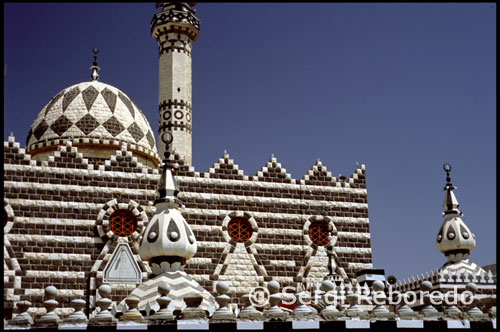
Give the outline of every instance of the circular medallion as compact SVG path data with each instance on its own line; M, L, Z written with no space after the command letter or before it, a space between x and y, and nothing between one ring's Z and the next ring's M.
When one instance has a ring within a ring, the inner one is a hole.
M186 117L187 122L191 122L191 115L192 114L188 113L187 112Z
M127 209L121 209L115 211L111 216L109 220L109 225L113 233L120 237L125 237L131 235L136 230L137 226L137 219L131 211Z
M162 141L167 144L172 142L173 141L173 137L171 133L167 132L164 132L161 136Z
M171 112L169 111L165 111L163 114L163 119L165 120L169 120L171 117Z
M227 231L231 239L236 242L243 243L247 242L250 238L253 232L252 226L248 220L243 218L235 218L228 222Z
M180 119L179 120L183 118L183 114L182 111L176 110L178 111L175 111L174 115L176 119Z

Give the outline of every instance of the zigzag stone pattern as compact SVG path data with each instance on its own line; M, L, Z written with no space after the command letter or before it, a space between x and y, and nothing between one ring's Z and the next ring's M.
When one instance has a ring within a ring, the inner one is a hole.
M146 214L145 220L150 220L156 210L152 203L156 198L159 175L158 170L141 164L126 143L106 160L100 161L84 157L77 146L68 141L51 153L45 161L35 160L11 137L4 144L4 191L14 216L7 237L12 253L20 268L10 274L17 276L16 285L10 277L6 292L37 304L41 313L43 289L51 284L60 290L59 310L70 311L71 299L84 298L90 302L90 311L95 309L96 290L102 282L102 262L113 253L116 243L109 244L97 230L99 215L105 205L114 200L117 208L129 208L131 200L137 203L137 208ZM306 184L305 180L277 177L287 172L272 157L258 176L246 176L226 152L208 172L199 173L175 152L170 157L177 165L174 171L180 190L179 196L184 205L180 210L191 226L198 243L197 255L187 262L185 271L204 288L210 291L222 275L227 280L229 273L236 273L239 267L221 269L234 244L223 230L223 222L235 215L252 218L254 237L245 247L248 258L237 264L249 264L240 268L256 272L255 280L266 283L272 279L280 282L283 287L321 282L322 275L296 277L306 261L305 254L310 246L304 237L303 227L307 221L319 216L329 216L339 233L336 247L339 263L350 279L355 278L355 272L371 266L372 261L364 166L359 167L351 178L354 182L330 182L326 184ZM113 291L110 298L117 306L136 286L129 284L112 284ZM236 298L256 284L235 278L231 291ZM147 262L138 262L143 276L151 272ZM139 239L122 238L133 249ZM268 181L275 178L288 181L276 182ZM263 173L272 174L276 177L266 177ZM94 280L91 288L88 280Z

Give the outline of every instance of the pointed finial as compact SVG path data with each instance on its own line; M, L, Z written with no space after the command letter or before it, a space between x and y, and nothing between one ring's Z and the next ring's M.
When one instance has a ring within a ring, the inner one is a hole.
M167 144L165 148L162 172L160 179L160 184L158 190L159 194L159 198L155 201L155 205L159 203L164 202L172 203L172 205L177 207L182 204L181 200L176 196L179 192L177 183L172 173L172 168L175 168L174 162L169 160L171 154L169 150L169 145Z
M99 53L99 49L96 47L94 47L92 51L93 51L94 55L94 59L93 64L90 68L92 70L92 74L91 75L92 81L98 81L99 77L98 71L100 70L100 67L98 67L97 60L97 54Z
M227 150L224 150L224 155L228 154L227 153Z
M458 210L459 204L452 190L457 189L451 182L450 173L452 168L450 164L446 163L443 165L443 169L446 173L446 184L442 191L446 191L445 199L443 205L445 209L444 214L450 214L455 213L461 216L462 214L460 210Z
M271 157L271 158L275 158L274 154L272 152Z

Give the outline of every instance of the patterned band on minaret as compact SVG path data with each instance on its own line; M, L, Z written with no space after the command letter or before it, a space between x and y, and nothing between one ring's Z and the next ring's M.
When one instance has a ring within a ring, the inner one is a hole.
M182 156L187 164L192 164L192 108L191 104L192 96L191 52L192 44L196 39L199 33L200 22L194 15L194 11L191 7L193 3L182 2L178 3L156 3L156 7L162 7L161 11L154 16L151 23L151 35L158 41L159 61L159 144L158 149L159 155L163 155L167 146Z

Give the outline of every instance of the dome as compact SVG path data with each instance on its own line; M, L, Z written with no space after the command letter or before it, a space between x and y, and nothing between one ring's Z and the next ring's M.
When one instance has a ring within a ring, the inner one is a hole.
M57 145L65 144L65 140L72 140L74 146L78 146L85 157L108 158L112 152L102 148L119 149L121 145L126 144L128 149L148 160L151 166L159 164L159 162L154 135L146 118L142 112L129 97L115 87L93 80L94 81L80 83L69 87L60 92L43 108L34 121L29 132L26 143L26 149L32 156L55 150Z

